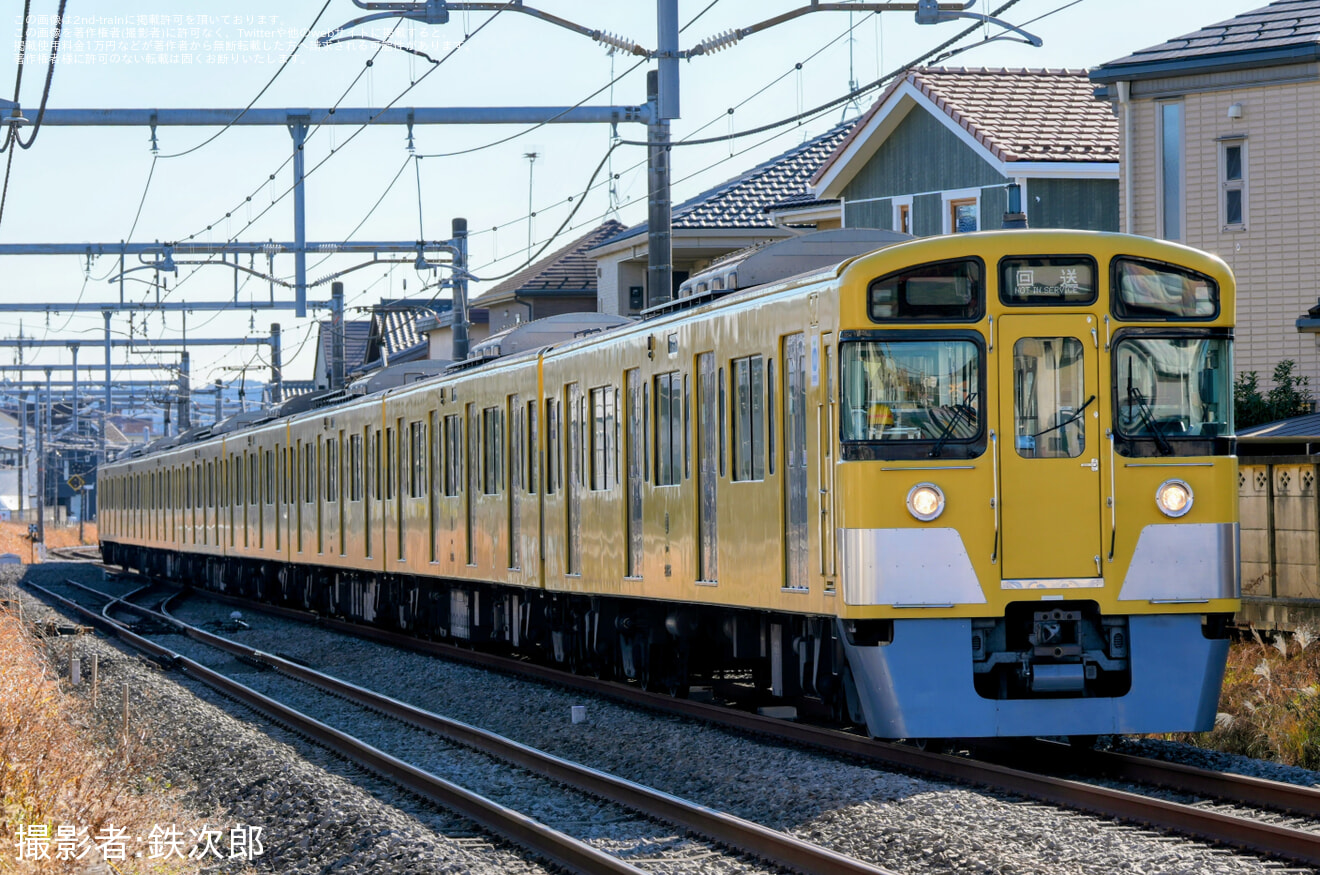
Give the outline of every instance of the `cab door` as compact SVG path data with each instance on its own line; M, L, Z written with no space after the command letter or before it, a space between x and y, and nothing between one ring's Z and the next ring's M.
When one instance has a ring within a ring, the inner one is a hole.
M1003 578L1029 586L1049 586L1044 580L1093 580L1101 576L1102 535L1101 438L1099 411L1099 355L1096 317L1084 315L1046 316L1010 315L1002 319L999 338L1000 440Z

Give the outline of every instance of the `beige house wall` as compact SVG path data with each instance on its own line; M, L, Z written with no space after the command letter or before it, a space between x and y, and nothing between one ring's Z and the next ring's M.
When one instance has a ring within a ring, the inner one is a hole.
M1130 109L1132 129L1127 131L1125 107L1115 104L1127 150L1120 171L1120 213L1126 231L1160 237L1158 103L1178 99L1184 105L1184 243L1219 255L1234 269L1238 284L1236 370L1257 371L1266 389L1276 362L1292 358L1314 387L1320 387L1320 345L1315 334L1298 332L1294 321L1316 303L1320 292L1320 131L1320 79L1243 87L1224 87L1221 79L1211 86L1189 79L1136 83ZM1220 137L1246 135L1246 221L1244 230L1227 230L1222 226ZM1132 228L1126 228L1128 174L1132 174ZM1242 117L1230 120L1227 110L1240 103Z

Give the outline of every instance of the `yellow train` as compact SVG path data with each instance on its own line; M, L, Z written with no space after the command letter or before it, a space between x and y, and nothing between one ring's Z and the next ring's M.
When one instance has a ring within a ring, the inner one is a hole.
M1062 231L1005 231L895 243L823 270L735 291L706 291L607 330L448 369L433 377L332 405L171 440L120 459L100 471L102 550L109 561L227 591L448 639L513 647L576 669L615 673L678 692L694 678L740 670L772 697L816 696L879 737L1071 736L1204 729L1212 725L1227 652L1226 622L1239 607L1238 532L1232 406L1233 275L1218 258L1178 245L1125 235Z

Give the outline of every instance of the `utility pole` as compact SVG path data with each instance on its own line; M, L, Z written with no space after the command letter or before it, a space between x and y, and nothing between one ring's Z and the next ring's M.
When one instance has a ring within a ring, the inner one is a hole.
M271 403L276 406L282 403L282 379L281 342L281 329L279 323L272 323L269 343L271 350Z
M469 349L468 312L467 300L468 286L467 263L468 235L467 220L463 218L453 218L451 225L451 235L454 246L453 261L452 355L457 362L467 359Z
M528 214L527 219L528 225L526 259L530 262L533 243L534 210L533 205L533 178L535 160L539 157L539 152L531 151L524 154L529 163L528 202Z
M178 433L182 434L191 428L190 401L190 353L182 352L180 363L180 371L178 379L178 406L177 423Z
M647 73L647 99L652 111L648 129L648 306L656 306L670 300L673 292L671 183L670 158L670 121L680 115L678 30L678 13L677 0L657 0L657 48L658 68Z
M27 395L20 381L20 399L18 424L19 430L20 456L17 472L17 509L21 520L24 507L24 473L28 464L27 449Z
M215 381L215 399L214 422L217 425L223 418L223 383L218 377Z
M104 326L104 359L105 365L103 407L102 414L102 425L99 438L99 461L102 466L108 463L108 453L107 434L111 415L112 393L111 370L112 361L111 326L112 311L106 308L103 312Z
M344 286L342 282L332 282L330 335L331 339L329 354L329 385L332 390L342 391L345 387L346 379L344 308Z

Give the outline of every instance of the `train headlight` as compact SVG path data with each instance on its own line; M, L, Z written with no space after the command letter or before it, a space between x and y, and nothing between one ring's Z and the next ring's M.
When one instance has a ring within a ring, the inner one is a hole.
M938 486L930 483L922 483L912 487L907 496L906 503L910 513L917 519L923 521L932 521L941 515L945 506L945 498Z
M1193 506L1194 495L1190 486L1182 480L1172 479L1166 481L1159 486L1156 495L1156 501L1159 508L1166 516L1173 518L1183 517Z

